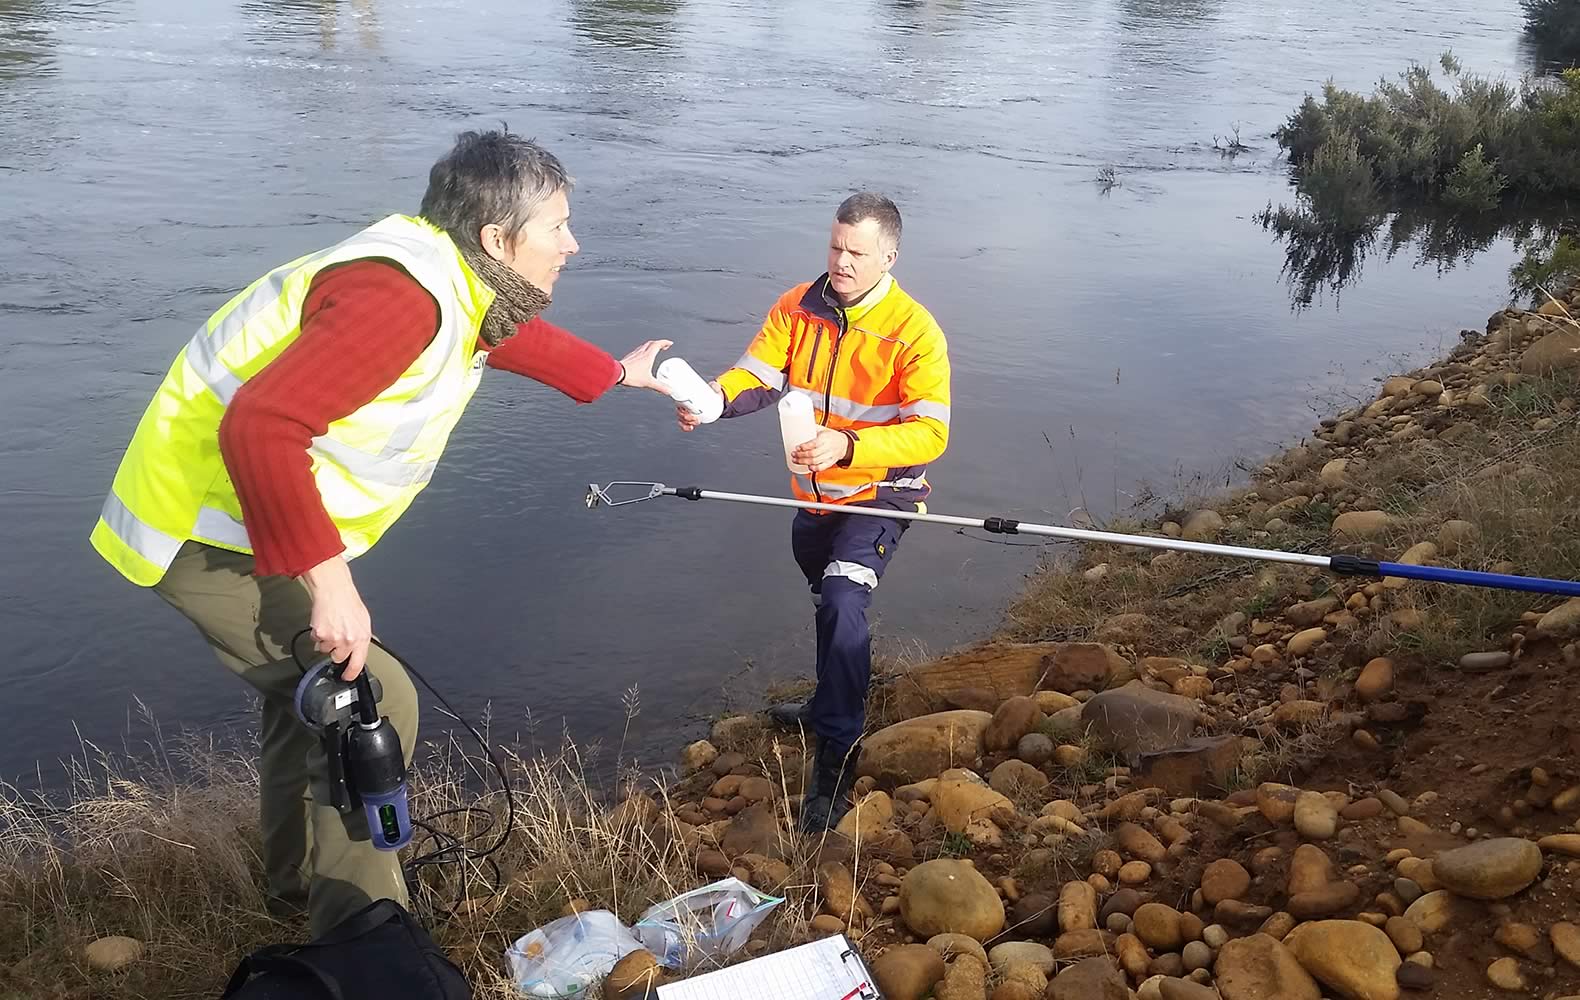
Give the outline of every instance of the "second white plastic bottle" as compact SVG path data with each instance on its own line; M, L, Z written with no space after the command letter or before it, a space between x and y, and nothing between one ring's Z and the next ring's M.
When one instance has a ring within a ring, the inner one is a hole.
M713 422L720 417L723 407L723 397L697 374L686 361L678 357L671 357L661 363L655 373L658 380L666 386L671 397L699 416L704 424Z
M811 440L816 436L818 429L811 400L806 394L791 390L780 400L778 407L786 464L792 473L803 475L810 474L810 468L792 461L790 457L795 448Z

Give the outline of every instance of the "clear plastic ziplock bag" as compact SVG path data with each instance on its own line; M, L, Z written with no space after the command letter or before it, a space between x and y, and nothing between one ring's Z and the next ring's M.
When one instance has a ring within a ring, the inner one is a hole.
M591 986L602 980L625 955L640 949L644 946L614 914L603 910L592 910L557 919L520 937L506 952L517 990L530 998L579 998L586 994Z
M770 896L735 878L727 878L688 892L645 911L633 929L642 944L666 968L681 968L694 960L706 957L721 957L739 950L771 911L785 900L781 897Z

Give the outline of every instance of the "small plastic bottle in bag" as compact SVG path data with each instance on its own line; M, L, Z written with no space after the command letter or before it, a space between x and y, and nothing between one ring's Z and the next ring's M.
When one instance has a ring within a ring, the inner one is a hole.
M711 423L720 417L724 404L722 394L716 391L681 358L671 357L660 363L655 374L659 381L663 383L672 398L701 418L701 423Z
M811 400L806 394L791 389L780 401L778 406L786 464L792 473L803 475L811 473L809 467L795 463L790 457L795 448L813 439L818 431Z

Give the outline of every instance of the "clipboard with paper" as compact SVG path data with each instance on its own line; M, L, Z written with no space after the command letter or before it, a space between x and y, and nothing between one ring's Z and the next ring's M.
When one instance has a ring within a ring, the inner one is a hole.
M738 1000L749 997L771 997L775 1000L885 1000L869 968L847 936L839 934L657 988L658 1000Z

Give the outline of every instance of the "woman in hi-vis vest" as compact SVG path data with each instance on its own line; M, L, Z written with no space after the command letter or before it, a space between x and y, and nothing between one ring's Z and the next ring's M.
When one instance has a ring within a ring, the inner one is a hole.
M301 673L289 648L293 637L310 625L314 648L345 664L348 680L367 667L383 686L380 707L398 731L408 764L416 742L417 698L406 672L371 641L372 623L348 564L374 544L426 486L486 367L533 377L586 404L618 384L668 393L651 374L655 356L672 343L653 339L620 360L540 319L562 266L579 248L569 228L570 179L554 156L520 135L466 132L433 167L418 215L390 215L330 247L279 265L218 309L179 352L136 429L91 536L95 549L128 580L153 590L194 623L225 665L262 694L261 815L268 897L276 910L307 908L315 936L374 899L408 900L397 854L373 847L360 809L343 818L329 801L326 757L314 733L294 717L292 697Z

